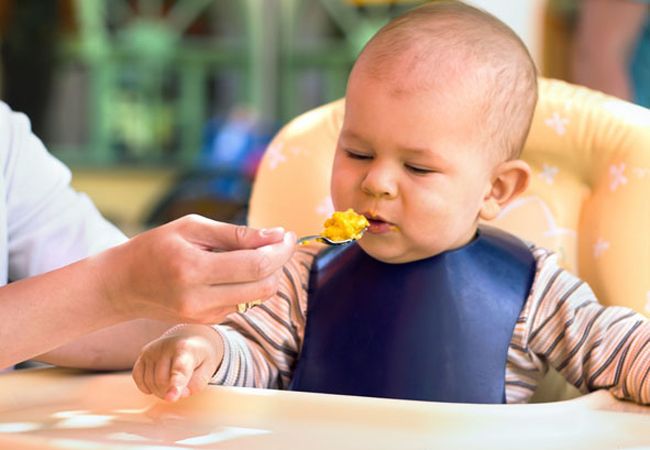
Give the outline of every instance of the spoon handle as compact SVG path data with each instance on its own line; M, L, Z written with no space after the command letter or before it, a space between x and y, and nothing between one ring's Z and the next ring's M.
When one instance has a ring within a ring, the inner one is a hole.
M313 240L317 240L322 238L321 235L307 235L309 236L304 236L298 239L297 242L298 245L301 245L305 243Z

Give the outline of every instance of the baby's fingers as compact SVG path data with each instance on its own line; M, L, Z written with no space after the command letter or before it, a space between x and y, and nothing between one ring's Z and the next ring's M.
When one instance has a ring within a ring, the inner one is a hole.
M195 360L194 356L188 352L179 352L172 361L170 371L169 383L165 391L164 399L172 402L189 395L188 385L194 372Z
M207 385L214 374L214 368L210 367L209 364L203 363L196 367L192 376L187 385L188 395L197 393L204 389Z
M134 365L132 372L132 377L137 386L140 391L146 394L150 394L153 392L149 388L145 382L146 360L140 357Z

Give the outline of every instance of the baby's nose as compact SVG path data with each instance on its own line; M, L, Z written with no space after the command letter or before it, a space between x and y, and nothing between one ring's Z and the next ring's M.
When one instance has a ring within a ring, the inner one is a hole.
M362 184L362 189L365 193L374 197L382 197L393 198L397 193L397 182L394 175L388 170L375 169L368 172Z

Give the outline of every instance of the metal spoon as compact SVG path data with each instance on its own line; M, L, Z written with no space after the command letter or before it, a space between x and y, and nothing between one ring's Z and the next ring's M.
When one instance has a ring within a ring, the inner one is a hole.
M369 227L366 227L359 232L359 237L355 238L351 238L343 240L338 241L325 237L321 235L311 235L302 237L297 240L297 244L300 245L309 241L315 240L332 246L341 245L349 243L353 241L361 238L363 234L367 229Z

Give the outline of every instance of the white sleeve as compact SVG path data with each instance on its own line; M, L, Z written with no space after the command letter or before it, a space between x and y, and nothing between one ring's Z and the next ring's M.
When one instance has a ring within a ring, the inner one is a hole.
M6 210L8 269L9 280L16 280L55 269L125 241L124 234L104 219L86 195L74 191L70 186L71 174L68 168L48 153L41 141L32 133L29 121L25 115L11 111L6 105L0 103L0 153Z

